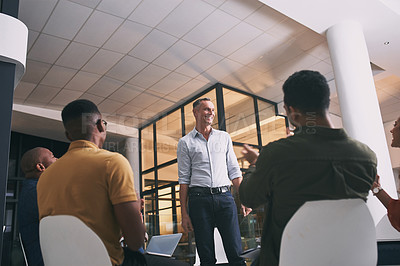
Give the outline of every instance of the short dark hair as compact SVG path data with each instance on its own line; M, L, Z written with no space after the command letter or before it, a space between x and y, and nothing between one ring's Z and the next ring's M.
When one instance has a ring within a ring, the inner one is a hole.
M82 119L84 115L98 114L100 115L101 114L96 105L92 102L88 100L84 99L79 99L71 102L63 108L61 115L64 126L69 122L78 119Z
M330 92L328 83L323 75L316 71L307 70L303 70L293 74L287 79L283 85L284 98L284 102L287 107L291 106L298 109L303 112L312 112L310 111L321 113L329 108L330 98Z
M194 109L198 106L199 106L202 101L211 101L211 99L206 97L198 99L197 100L193 102L193 109Z

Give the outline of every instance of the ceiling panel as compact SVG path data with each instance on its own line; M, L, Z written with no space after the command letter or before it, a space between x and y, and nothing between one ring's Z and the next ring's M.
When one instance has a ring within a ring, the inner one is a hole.
M244 19L254 12L263 5L262 3L256 0L249 0L245 1L239 0L228 0L219 7L222 10L242 20Z
M292 41L288 41L288 42L279 44L275 47L270 49L268 53L262 55L254 61L247 65L260 71L266 71L272 68L277 67L285 63L302 54L303 54L303 51L294 45Z
M61 88L65 86L77 72L77 70L72 69L54 65L45 76L39 84L55 87Z
M116 112L117 115L121 116L121 120L122 120L125 122L128 117L133 117L139 113L144 108L139 108L134 106L128 105L124 105L123 107L119 108Z
M37 85L36 83L32 83L21 81L17 86L14 91L14 95L13 95L15 99L25 100Z
M159 56L175 43L178 39L168 34L162 32L158 30L154 30L142 40L129 54L136 57L148 62L151 62Z
M43 30L43 33L63 38L70 39L74 37L93 11L93 9L71 2L64 0L60 0L45 26Z
M26 71L23 77L22 76L22 81L33 83L39 83L40 81L46 74L48 72L52 65L50 64L35 61L27 59L26 64Z
M40 33L32 30L29 30L28 33L28 41L27 50L29 51L34 43L38 37Z
M142 0L102 0L100 4L97 7L98 10L117 16L124 18L127 18L130 13L134 10L141 1Z
M217 40L208 46L207 49L223 56L227 56L237 50L262 34L262 31L246 23L242 22L236 26Z
M68 84L66 84L65 88L84 92L88 90L91 86L101 78L101 75L91 73L83 71L79 71L71 80Z
M150 87L151 86L170 73L171 71L168 70L164 68L153 65L149 65L145 68L133 78L127 82L130 84L136 85L138 86L146 89Z
M101 0L68 0L72 2L73 2L89 7L94 8L99 4Z
M147 1L142 1L140 4L129 17L129 20L135 21L148 26L154 27L162 21L174 8L180 4L184 0L165 0L161 1L157 0L149 0Z
M157 65L165 68L170 70L174 70L188 60L197 53L201 50L201 48L184 41L180 40L155 60L153 63Z
M143 92L127 104L129 105L138 108L146 108L150 105L155 103L156 102L161 98L145 92Z
M28 59L36 60L47 63L53 64L65 49L69 43L67 40L52 36L44 34L40 34L40 35L31 49L28 54Z
M177 72L185 75L191 77L195 77L217 63L223 59L223 57L221 56L206 50L202 50L188 61L175 70Z
M103 97L105 98L111 94L124 84L123 82L104 76L96 82L87 92L88 93Z
M58 0L38 0L34 1L30 0L19 0L19 10L18 17L24 24L28 25L30 30L38 31L38 32L42 30L47 20L54 8Z
M239 69L233 74L229 75L222 80L222 83L227 84L231 86L238 87L243 85L252 80L258 76L262 75L263 73L256 70L252 68L245 66L244 66Z
M262 6L262 7L257 10L252 14L243 21L245 21L250 24L264 31L266 31L274 26L279 23L286 19L286 16L283 15L277 11L265 5Z
M180 38L194 27L214 11L214 7L202 1L194 0L185 0L170 13L157 27L157 28L174 36Z
M69 45L58 59L55 64L62 66L77 69L81 69L89 60L99 49L95 47L86 45L81 43L71 42Z
M149 90L157 92L163 95L166 95L188 82L191 78L178 73L173 72L170 74L162 79L154 85L149 88Z
M213 84L202 81L194 79L193 79L188 82L179 88L171 92L168 96L172 96L172 97L180 99L184 99L189 96L196 93L201 91L211 86Z
M215 10L211 15L206 18L183 37L183 39L204 48L213 42L218 38L236 25L240 23L240 20L224 12L219 10Z
M50 104L58 105L61 106L65 106L69 103L75 100L81 96L84 93L80 91L76 91L65 89L63 89L51 100Z
M137 96L143 92L143 89L134 85L126 84L124 85L109 96L108 98L112 100L118 101L123 103L127 103L134 99Z
M88 93L84 93L79 99L86 99L91 101L97 105L98 105L106 98L102 97Z
M82 70L98 74L103 75L120 60L123 56L122 54L114 52L108 50L100 49L88 62L82 69Z
M102 113L106 114L104 115L115 114L116 110L117 110L123 106L125 104L123 103L109 99L106 99L98 106L101 113Z
M264 33L245 45L229 56L229 58L236 61L246 65L256 60L261 56L262 56L281 44L281 40L278 39L269 34Z
M300 34L307 29L306 27L288 18L288 19L285 20L275 25L267 31L269 33L274 36L281 38L288 39L295 36Z
M210 82L214 79L219 81L222 80L231 73L236 71L242 67L243 65L240 64L229 59L223 59L216 65L215 65L207 70L202 76L207 79L211 78Z
M129 21L125 21L111 37L105 44L103 47L111 50L126 54L140 42L152 29L152 28L133 22ZM121 42L122 38L125 41Z
M41 103L49 103L53 97L57 95L57 93L61 90L58 88L42 85L38 85L32 92L27 99L27 101L31 101Z
M75 41L80 42L98 47L101 47L114 32L122 23L124 21L121 18L98 11L94 11L88 20L84 25L75 38Z
M148 63L139 59L129 56L125 56L112 68L108 71L106 75L113 78L126 82L132 78L139 72L145 68L148 64Z

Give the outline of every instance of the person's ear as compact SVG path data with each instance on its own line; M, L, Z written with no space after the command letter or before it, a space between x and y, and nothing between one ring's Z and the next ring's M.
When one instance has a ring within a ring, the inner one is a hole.
M47 168L41 163L37 163L35 167L37 171L42 172Z
M298 122L301 116L301 112L296 108L294 108L291 106L287 107L286 107L289 118L290 116L290 121L294 122L294 123Z
M96 126L99 132L102 133L100 132L105 132L106 130L104 123L103 125L103 121L102 119L98 119L96 123Z
M68 140L73 141L68 131L65 131L65 136L66 136Z

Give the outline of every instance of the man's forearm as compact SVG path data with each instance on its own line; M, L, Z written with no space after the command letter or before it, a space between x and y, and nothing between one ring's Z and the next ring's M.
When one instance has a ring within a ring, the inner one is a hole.
M180 187L180 194L181 212L182 216L187 215L188 215L187 210L187 205L188 195L189 185L187 184L181 184Z

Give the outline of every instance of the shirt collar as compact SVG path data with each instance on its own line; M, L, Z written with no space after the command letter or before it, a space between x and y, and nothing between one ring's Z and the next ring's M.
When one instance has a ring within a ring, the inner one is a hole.
M192 134L193 139L194 138L199 135L203 135L199 132L198 132L196 128L194 126L194 129L189 133ZM211 129L210 136L214 133L214 129L212 127Z
M317 126L311 126L313 127L307 126L300 126L302 127L298 127L294 130L294 134L297 135L317 134L319 135L331 137L347 137L347 134L344 128L332 128Z
M78 140L71 142L71 143L69 147L68 151L75 149L79 149L86 148L92 149L99 150L99 147L97 145L90 141L84 140Z

